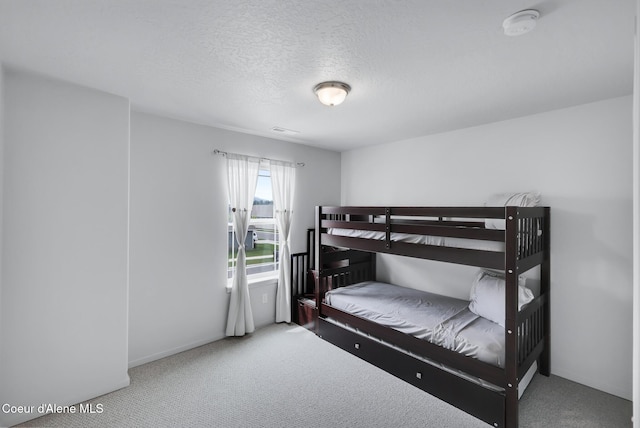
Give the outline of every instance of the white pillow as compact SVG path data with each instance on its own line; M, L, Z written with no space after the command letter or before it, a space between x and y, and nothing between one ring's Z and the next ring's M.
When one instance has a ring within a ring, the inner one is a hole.
M504 327L505 319L505 282L504 277L491 272L481 271L475 279L471 288L469 309L473 313L496 323ZM526 304L532 301L534 297L533 292L524 286L525 278L519 278L518 293L518 311Z
M521 193L517 193L499 194L491 196L484 206L499 206L497 207L509 206L530 207L539 205L540 199L540 194L536 192L525 192ZM506 230L506 224L505 219L486 219L485 223L485 227L489 229L493 229Z

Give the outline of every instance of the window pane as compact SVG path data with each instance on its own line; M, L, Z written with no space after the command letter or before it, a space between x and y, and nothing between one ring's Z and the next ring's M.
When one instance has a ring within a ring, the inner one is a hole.
M245 238L245 245L247 260L247 275L260 274L277 270L279 262L279 237L275 222L270 174L268 170L261 169L259 173L249 230ZM231 218L231 211L229 207L229 253L228 278L232 277L234 272L237 253L237 244Z
M273 218L273 201L270 174L268 170L260 170L259 172L254 200L254 208L252 214L252 218Z

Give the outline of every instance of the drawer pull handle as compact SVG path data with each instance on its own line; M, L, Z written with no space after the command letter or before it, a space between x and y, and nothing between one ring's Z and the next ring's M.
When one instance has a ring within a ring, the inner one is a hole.
M355 349L360 349L360 345L359 343L355 343L355 346L354 344Z
M418 379L422 379L422 374L421 372L417 372L416 374L416 378Z

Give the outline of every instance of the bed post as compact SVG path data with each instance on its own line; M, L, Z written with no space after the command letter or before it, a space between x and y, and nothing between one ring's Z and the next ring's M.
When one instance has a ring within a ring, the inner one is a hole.
M519 225L517 207L508 205L505 209L506 228L505 233L505 346L505 373L506 377L505 402L505 423L507 428L518 428L518 355L517 330L518 296L517 244L518 226Z
M315 271L314 275L314 292L316 303L316 307L320 309L322 298L320 289L321 281L321 272L322 266L320 242L322 217L322 206L316 206L315 215L314 254L314 267Z
M543 231L543 242L544 260L541 265L540 271L541 283L541 288L540 293L545 295L546 299L544 305L544 349L539 360L539 372L548 377L551 374L550 365L550 279L550 207L544 208Z

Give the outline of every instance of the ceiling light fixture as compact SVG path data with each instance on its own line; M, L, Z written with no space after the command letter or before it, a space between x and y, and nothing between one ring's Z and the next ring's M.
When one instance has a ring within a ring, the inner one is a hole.
M503 23L504 34L508 36L518 36L526 33L534 29L540 14L537 10L530 9L521 11L514 14L505 19Z
M320 83L314 87L314 92L322 104L329 106L335 106L341 104L345 100L348 93L350 92L351 88L348 84L336 81L328 81Z

